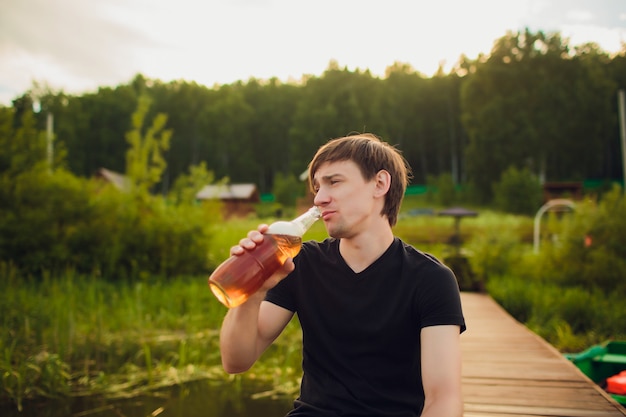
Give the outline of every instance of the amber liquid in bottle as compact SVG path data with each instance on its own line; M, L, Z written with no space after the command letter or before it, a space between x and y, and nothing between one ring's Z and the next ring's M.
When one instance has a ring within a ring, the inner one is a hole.
M302 244L302 237L279 234L265 234L263 243L251 251L245 251L242 255L232 256L219 266L211 275L209 279L209 286L216 297L225 305L230 308L238 306L247 300L250 295L254 294L273 273L283 265L287 258L296 256L300 251Z

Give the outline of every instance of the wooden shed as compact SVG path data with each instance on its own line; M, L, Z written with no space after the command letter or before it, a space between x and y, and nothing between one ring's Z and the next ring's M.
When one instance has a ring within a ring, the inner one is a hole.
M574 200L581 200L583 196L583 182L547 182L543 184L543 194L544 202L559 198L568 198Z
M209 185L202 188L196 195L196 199L201 200L220 200L223 204L223 213L225 218L234 217L244 217L255 212L254 205L260 203L260 194L256 185L247 183L235 184Z

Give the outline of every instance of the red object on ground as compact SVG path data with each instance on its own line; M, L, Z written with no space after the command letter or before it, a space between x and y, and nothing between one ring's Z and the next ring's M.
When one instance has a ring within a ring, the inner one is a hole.
M611 377L607 378L607 382L606 391L613 394L626 395L626 371L623 371L618 374Z

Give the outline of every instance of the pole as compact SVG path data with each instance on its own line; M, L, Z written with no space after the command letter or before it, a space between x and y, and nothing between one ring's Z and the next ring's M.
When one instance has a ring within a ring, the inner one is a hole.
M620 122L621 145L622 155L622 161L623 179L622 188L624 193L626 193L626 102L626 94L623 89L618 91L619 122Z
M52 172L53 166L54 151L53 144L53 117L52 113L48 112L46 121L47 141L47 156L48 168L49 172Z

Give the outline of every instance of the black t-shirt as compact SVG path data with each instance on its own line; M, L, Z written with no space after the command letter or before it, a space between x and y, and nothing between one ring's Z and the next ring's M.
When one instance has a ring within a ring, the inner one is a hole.
M339 240L330 238L322 242L305 242L300 252L295 258L296 270L267 293L266 300L297 313L303 333L303 376L300 395L288 416L420 416L424 402L420 360L420 331L423 327L438 325L459 325L464 332L465 324L461 307L458 284L452 271L433 257L418 250L396 238L383 255L363 271L356 273L345 263L339 252Z

